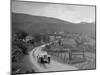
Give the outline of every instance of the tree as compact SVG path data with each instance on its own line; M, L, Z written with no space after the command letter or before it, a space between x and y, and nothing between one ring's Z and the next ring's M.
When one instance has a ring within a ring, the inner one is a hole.
M42 39L44 42L48 42L48 36L46 35L42 35Z
M34 39L36 43L37 41L39 43L41 40L41 35L37 33L34 35Z
M83 43L80 38L76 38L75 41L78 47L79 46L83 44Z
M23 31L17 31L19 32L15 32L14 36L15 34L14 38L18 40L25 39L25 37L29 34Z

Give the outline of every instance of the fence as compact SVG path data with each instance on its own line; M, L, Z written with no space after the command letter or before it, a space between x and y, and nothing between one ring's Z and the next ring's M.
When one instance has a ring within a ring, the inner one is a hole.
M55 56L59 59L65 61L65 62L70 64L71 61L75 60L75 57L78 57L82 59L85 59L85 54L84 56L85 51L83 50L75 50L67 49L65 50L61 50L59 51L55 50L51 50L47 51L48 53L49 54L53 56ZM77 62L78 62L78 61L77 60Z

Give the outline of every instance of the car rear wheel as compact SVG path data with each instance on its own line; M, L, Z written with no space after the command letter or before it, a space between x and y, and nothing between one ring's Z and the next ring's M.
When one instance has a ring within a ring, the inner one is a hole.
M50 62L50 57L48 57L48 65Z

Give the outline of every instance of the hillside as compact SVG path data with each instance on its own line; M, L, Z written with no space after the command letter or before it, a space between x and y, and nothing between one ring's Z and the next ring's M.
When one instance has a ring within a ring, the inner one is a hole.
M85 23L81 22L83 23L79 23L75 24L77 23L73 23L66 21L65 21L58 19L49 17L37 16L30 15L26 14L16 13L12 13L12 25L13 31L15 31L19 29L20 29L33 34L34 33L38 33L42 32L40 33L56 32L62 31L67 32L82 32L87 33L85 34L92 36L92 38L95 34L95 24L93 23Z

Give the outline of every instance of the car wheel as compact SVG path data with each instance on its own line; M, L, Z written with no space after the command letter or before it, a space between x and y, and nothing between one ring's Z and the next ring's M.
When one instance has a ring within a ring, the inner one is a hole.
M42 62L40 63L44 63L44 62L42 57L40 61Z
M48 57L48 64L50 64L50 57Z

